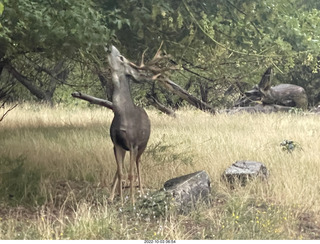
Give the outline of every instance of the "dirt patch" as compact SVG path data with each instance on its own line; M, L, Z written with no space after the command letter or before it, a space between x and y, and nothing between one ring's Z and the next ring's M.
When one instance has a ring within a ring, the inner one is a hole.
M319 214L311 213L302 213L299 217L299 229L301 232L303 236L305 236L306 239L315 240L319 240L320 238L320 221Z

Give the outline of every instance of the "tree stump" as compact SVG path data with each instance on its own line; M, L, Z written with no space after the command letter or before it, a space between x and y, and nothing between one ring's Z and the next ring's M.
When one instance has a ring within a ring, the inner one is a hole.
M208 175L205 171L200 171L175 178L169 180L165 182L164 187L165 191L173 196L175 204L180 213L187 213L196 207L199 202L203 202L210 203L210 179Z
M255 178L259 178L263 180L264 180L268 179L269 173L265 165L259 162L253 161L248 161L244 160L242 161L238 161L233 164L228 168L224 171L223 177L229 184L230 182L231 187L235 187L234 186L237 181L241 186L245 186L249 180L251 180Z

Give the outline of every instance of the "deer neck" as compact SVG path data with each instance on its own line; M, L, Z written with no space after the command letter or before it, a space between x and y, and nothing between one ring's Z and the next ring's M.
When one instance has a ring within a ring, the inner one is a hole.
M125 75L122 75L118 77L118 82L114 82L113 102L114 108L115 113L125 113L129 110L134 108L135 106L132 99L130 90L129 81L129 77Z

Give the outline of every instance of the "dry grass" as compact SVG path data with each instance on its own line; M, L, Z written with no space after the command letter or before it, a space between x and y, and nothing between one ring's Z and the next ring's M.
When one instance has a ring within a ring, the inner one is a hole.
M117 203L110 205L105 203L116 167L109 132L109 127L113 117L112 112L103 108L84 109L79 108L69 109L60 107L50 108L33 104L26 104L16 107L0 124L0 180L1 184L0 213L0 239L256 239L320 239L320 163L320 130L319 117L311 114L264 114L212 115L190 109L177 111L178 118L174 119L152 110L148 111L152 126L152 131L148 147L142 159L143 182L150 189L160 189L164 182L170 178L200 170L206 170L212 181L213 206L201 208L186 216L181 216L171 212L162 217L144 216L139 209L125 211ZM262 182L253 182L246 187L230 190L221 179L222 172L236 160L253 160L263 162L270 171L270 177L267 184ZM298 142L301 148L289 153L281 150L280 143L285 139Z

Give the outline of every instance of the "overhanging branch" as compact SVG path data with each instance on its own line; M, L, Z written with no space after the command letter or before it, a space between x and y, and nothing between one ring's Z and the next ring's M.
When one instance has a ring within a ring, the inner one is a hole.
M102 99L98 98L85 94L84 94L80 92L73 92L71 95L75 98L81 99L90 102L92 104L101 105L99 106L107 107L109 109L113 110L113 103L107 100Z

